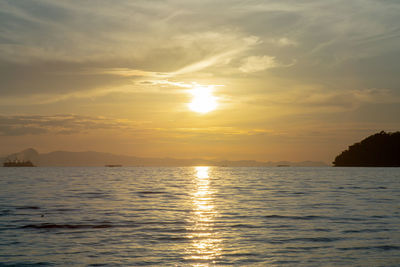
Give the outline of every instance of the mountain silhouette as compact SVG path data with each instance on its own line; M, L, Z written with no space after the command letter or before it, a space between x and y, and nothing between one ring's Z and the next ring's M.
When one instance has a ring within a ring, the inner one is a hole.
M358 166L363 167L400 167L400 132L387 133L383 131L372 135L359 142L352 145L346 150L336 157L333 163L334 166L343 166L354 167Z

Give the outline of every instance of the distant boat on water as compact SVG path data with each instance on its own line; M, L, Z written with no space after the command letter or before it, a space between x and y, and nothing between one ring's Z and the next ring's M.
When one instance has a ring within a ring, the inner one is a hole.
M107 164L109 165L105 165L105 167L122 167L122 165L116 164Z
M23 161L15 160L13 161L9 160L3 163L3 167L36 167L31 161L27 160L28 161Z
M277 167L290 167L290 165L284 164L281 164L277 165Z

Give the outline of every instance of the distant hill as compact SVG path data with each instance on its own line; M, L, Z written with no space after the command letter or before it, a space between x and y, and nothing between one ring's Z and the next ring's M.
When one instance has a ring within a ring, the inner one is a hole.
M274 166L292 166L296 167L313 166L320 167L328 165L323 162L314 162L310 161L296 162L289 162L285 161L277 162L261 162L252 160L232 161L224 160L220 161L200 159L186 159L164 158L145 158L132 156L118 155L109 153L95 152L94 151L80 152L56 151L48 153L40 154L34 149L30 148L20 152L12 154L0 160L1 163L7 159L30 160L37 166L102 166L109 165L138 166L197 166L201 165L235 167L251 167Z
M336 157L333 163L336 166L352 166L375 167L400 167L400 132L387 133L383 131L382 132L369 136L360 142L352 145L346 150Z

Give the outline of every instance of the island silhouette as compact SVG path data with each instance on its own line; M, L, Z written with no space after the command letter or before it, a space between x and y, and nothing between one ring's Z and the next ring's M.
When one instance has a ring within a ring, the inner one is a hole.
M333 162L333 165L337 167L400 167L400 132L388 132L382 131L366 138L360 142L354 144L337 156Z

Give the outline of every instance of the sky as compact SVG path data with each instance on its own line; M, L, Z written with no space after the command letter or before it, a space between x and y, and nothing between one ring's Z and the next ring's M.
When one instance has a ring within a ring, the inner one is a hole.
M43 153L57 150L80 151L90 150L145 157L162 157L273 161L286 160L293 161L312 160L330 162L349 145L379 131L400 131L400 2L396 0L284 0L280 1L196 0L125 0L105 1L0 0L0 154L6 154L32 147Z

